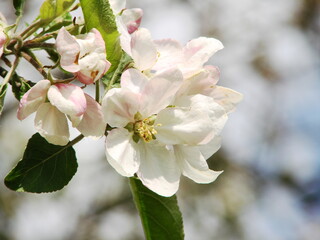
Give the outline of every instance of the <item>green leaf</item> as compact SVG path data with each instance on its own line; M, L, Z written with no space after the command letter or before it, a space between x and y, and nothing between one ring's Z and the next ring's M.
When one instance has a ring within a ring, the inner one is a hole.
M20 16L22 15L24 6L25 0L13 0L13 5L16 11L15 14L16 16Z
M110 62L112 64L108 72L113 72L117 67L121 58L122 53L122 49L121 49L119 37L120 35L118 31L116 26L115 17L111 8L108 0L80 0L81 5L85 20L85 23L88 31L92 29L92 28L96 28L101 34L105 42L107 55L107 58Z
M12 91L17 100L20 101L23 95L35 84L30 81L27 81L23 78L19 76L16 74L14 74L10 80L9 82L12 86Z
M163 197L158 195L147 188L143 185L139 179L135 178L130 178L130 182L131 190L133 194L135 203L140 215L145 234L146 240L180 240L184 239L183 225L182 216L178 206L177 199L175 195L171 197Z
M40 19L44 22L49 22L58 17L62 15L71 7L75 0L46 0L42 5L40 9L40 16L39 14Z
M1 115L4 105L4 101L7 90L7 83L2 89L0 93L0 115Z
M71 179L77 170L77 162L75 152L72 146L67 145L65 146L59 146L48 143L46 140L37 133L32 136L28 143L22 159L12 171L5 177L5 185L9 188L16 191L22 191L38 193L56 191L62 189Z

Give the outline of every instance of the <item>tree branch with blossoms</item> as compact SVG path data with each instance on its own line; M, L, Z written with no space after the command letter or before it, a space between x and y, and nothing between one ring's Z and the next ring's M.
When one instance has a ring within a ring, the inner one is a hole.
M191 40L184 46L174 39L153 40L150 31L140 27L143 11L137 8L127 10L125 0L51 0L45 0L41 6L39 16L25 29L20 33L15 33L23 13L24 0L13 0L18 21L10 27L2 15L0 23L0 56L9 69L1 67L0 108L2 112L9 83L18 102L17 119L23 120L35 112L34 126L37 133L30 138L23 157L5 178L6 187L16 191L40 193L56 191L67 185L77 171L77 160L73 145L85 138L106 138L106 158L110 165L121 175L129 178L131 190L144 228L146 239L184 239L182 218L175 195L178 190L181 174L200 184L213 182L222 172L209 169L206 160L220 148L221 132L228 118L228 114L233 111L242 97L240 93L217 85L220 73L217 67L205 64L212 55L224 47L218 39L202 37ZM25 59L45 78L37 82L27 81L16 73L16 69L20 62L20 57ZM45 66L36 58L35 50L45 50L53 62L53 66ZM72 12L79 7L82 9L84 21L72 17ZM68 77L62 79L54 77L50 70L57 68ZM78 130L81 135L70 141L69 126ZM90 96L84 87L95 86L95 96ZM14 55L14 62L9 61L8 55ZM104 93L101 97L100 86L104 86ZM48 41L54 39L54 43Z

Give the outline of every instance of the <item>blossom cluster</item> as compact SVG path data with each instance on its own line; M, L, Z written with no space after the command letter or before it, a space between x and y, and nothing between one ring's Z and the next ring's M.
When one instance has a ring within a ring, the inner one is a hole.
M103 98L101 104L88 95L76 84L46 79L39 82L26 93L21 100L17 115L20 121L36 111L35 128L48 142L58 145L66 145L69 140L68 119L84 136L99 137L106 135L106 146L105 151L108 162L120 174L127 177L137 176L145 186L162 196L171 196L177 192L181 174L198 183L209 183L215 180L221 172L209 169L206 160L220 148L220 134L228 118L228 113L232 112L242 97L238 92L216 85L220 74L217 66L205 65L212 55L224 47L218 39L202 37L191 40L184 46L174 39L153 40L150 31L140 26L143 13L141 9L126 9L124 0L112 0L110 3L116 19L122 49L133 59L133 66L121 73L120 87L110 89ZM111 65L106 56L105 42L98 30L92 29L89 33L73 37L66 29L61 28L56 39L56 48L61 57L60 65L64 70L74 74L75 79L86 85L93 84L107 72ZM107 124L110 130L105 132Z

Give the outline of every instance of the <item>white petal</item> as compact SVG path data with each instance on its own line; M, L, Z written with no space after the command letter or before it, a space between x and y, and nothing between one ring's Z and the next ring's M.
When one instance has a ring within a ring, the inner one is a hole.
M146 85L142 93L141 107L140 112L143 116L149 116L153 114L158 113L160 110L165 108L173 102L176 93L180 87L183 81L183 77L181 71L175 68L174 69L170 69L154 76L149 81Z
M203 145L199 145L198 148L205 159L207 159L213 155L216 152L220 149L221 145L221 138L220 136L216 136L208 143Z
M143 14L143 13L142 9L138 8L135 8L131 9L125 9L122 14L121 17L128 30L129 34L131 34L139 28Z
M17 113L17 117L20 121L24 119L32 113L36 111L41 104L45 102L47 96L47 92L49 88L51 85L49 80L41 80L24 94L20 101L19 106Z
M152 67L155 63L157 59L157 51L155 45L152 40L150 32L146 29L144 28L140 28L131 35L132 36L131 43L131 49L132 57L134 61L135 65L136 68L142 71L145 70L152 68Z
M123 50L130 56L132 56L131 49L131 36L128 31L127 28L122 20L121 16L116 16L116 22L117 28L120 34L120 43Z
M235 108L238 103L243 99L243 95L242 94L231 89L222 87L221 86L217 86L211 89L211 91L210 96L214 98L214 100L224 108L227 113L233 112Z
M71 116L76 116L78 117L84 114L87 105L85 96L83 90L79 87L73 84L66 84L58 83L60 84L52 85L49 89L48 94L48 98L50 102L52 105L57 107L61 112Z
M160 195L168 197L174 195L177 191L179 187L179 182L181 173L175 159L173 151L168 150L165 146L159 146L151 143L147 143L141 142L140 146L141 156L141 161L139 170L137 173L143 184L151 190Z
M177 160L181 169L183 175L189 178L198 183L209 183L215 181L216 179L223 171L216 171L210 170L205 159L197 147L183 146L179 145L174 146L174 152Z
M139 71L133 68L131 68L122 73L121 78L121 88L126 88L131 91L136 93L140 93L141 94L149 80L148 79L146 76Z
M174 101L174 105L181 107L189 107L196 110L201 112L201 113L206 115L210 118L211 122L211 133L214 135L209 135L200 143L198 144L205 144L209 142L214 136L218 136L221 132L228 118L228 117L223 107L222 107L217 103L216 103L212 97L205 96L200 94L196 94L198 95L188 96L184 96L177 98L175 102Z
M105 131L106 125L104 121L104 120L101 107L93 98L86 94L85 95L87 104L87 108L86 111L83 115L83 117L77 128L85 137L99 137L103 136Z
M164 39L162 40L155 40L154 42L158 51L159 55L158 59L156 63L152 68L152 69L157 71L161 71L164 69L170 68L174 66L177 66L184 61L183 54L183 49L181 45L178 41L171 39Z
M69 140L69 133L67 120L65 115L59 111L56 107L53 106L49 103L44 103L40 105L35 118L35 127L42 137L43 137L50 143L57 145L66 145Z
M184 55L186 63L186 66L188 66L192 68L199 68L203 66L203 64L207 62L211 56L219 50L223 49L223 45L219 40L212 38L200 37L192 40L187 43L184 49Z
M196 145L201 144L205 141L210 141L214 135L214 131L211 120L207 114L201 111L195 109L185 108L167 108L159 112L156 119L155 124L155 128L157 132L156 137L157 139L165 144L181 144Z
M130 122L134 122L134 116L138 111L139 106L140 96L126 89L112 88L114 89L109 90L103 99L102 104L102 109L104 116L105 122L109 124L112 127L122 127L126 126Z
M140 162L140 158L139 153L136 149L137 149L137 145L132 139L132 134L125 129L114 129L109 132L106 141L106 152L107 160L118 173L124 176L129 177L133 176L137 171L139 167Z
M127 0L109 0L110 5L115 15L120 13L121 11L121 10L125 9L126 1Z
M79 71L80 68L76 62L80 52L80 45L78 44L76 39L63 27L59 30L56 41L56 47L58 52L61 56L60 63L61 67L67 71L71 72L75 72Z

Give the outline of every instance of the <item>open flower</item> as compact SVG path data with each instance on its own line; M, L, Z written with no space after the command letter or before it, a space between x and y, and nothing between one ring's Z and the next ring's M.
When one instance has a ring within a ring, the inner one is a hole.
M214 181L220 173L209 169L206 161L211 150L216 151L220 145L218 136L227 119L224 109L211 98L203 95L186 96L178 101L175 100L177 92L183 82L183 77L179 69L170 69L154 76L149 79L136 69L130 69L123 73L121 80L121 88L110 90L103 99L102 108L106 122L114 129L109 132L106 141L106 155L109 162L121 175L130 177L136 173L144 185L153 191L163 196L170 196L177 192L181 173L199 183L206 183Z
M97 29L93 29L87 34L74 37L63 27L59 32L56 41L56 47L58 52L61 56L60 64L62 68L66 70L75 74L79 80L81 82L88 85L93 83L104 75L111 66L110 62L106 58L105 43L101 35Z
M69 84L59 83L52 86L49 80L41 80L27 92L24 95L20 101L19 107L17 113L17 118L21 121L36 111L35 123L35 127L42 137L43 137L50 143L57 145L66 145L69 140L69 129L67 120L67 116L71 120L73 127L76 127L85 137L99 137L104 134L105 126L101 110L101 106L92 98L89 95L85 94L81 88L73 84Z

